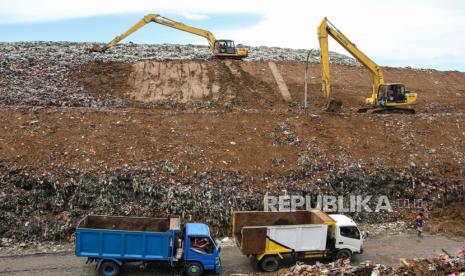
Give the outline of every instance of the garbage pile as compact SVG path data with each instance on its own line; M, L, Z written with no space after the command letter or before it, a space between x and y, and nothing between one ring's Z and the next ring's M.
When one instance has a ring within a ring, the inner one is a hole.
M356 166L343 167L332 163L305 165L297 171L292 171L277 180L265 180L266 189L261 185L253 185L253 176L229 170L219 169L211 169L204 171L191 171L185 165L173 163L166 160L135 166L125 166L115 169L92 171L74 168L60 167L52 170L30 166L20 166L13 161L0 161L0 237L16 241L35 240L66 240L70 239L79 220L89 214L164 217L169 216L178 216L189 221L200 221L208 223L216 236L229 236L231 227L231 213L237 210L263 210L264 193L281 195L283 190L287 190L290 194L315 196L319 193L329 195L344 195L359 193L363 195L387 195L391 198L425 196L430 183L435 183L438 179L418 171L409 171L396 169L370 170ZM366 223L397 221L399 217L397 209L392 212L350 213L351 216ZM413 178L424 181L425 186L418 185L413 190L408 183ZM311 180L315 177L321 177L325 172L326 176L320 182ZM436 194L430 194L433 202Z
M310 52L309 59L310 63L320 63L320 53L319 49L313 49L309 50L301 49L296 49L273 47L259 46L261 47L251 47L249 53L249 57L244 60L257 61L306 61L308 55ZM350 57L334 52L330 52L330 62L333 64L338 64L352 66L359 66L360 64L354 59Z
M188 221L200 221L209 223L217 236L222 236L229 231L230 219L232 210L251 209L258 209L262 200L255 196L252 187L248 190L239 189L244 180L240 174L228 171L214 171L194 172L191 176L182 177L176 174L177 166L166 161L161 161L144 167L124 168L110 171L90 172L73 169L51 172L32 167L10 168L4 163L0 165L0 218L3 222L0 226L0 237L6 241L39 240L67 240L71 238L78 223L85 215L94 214L161 217L172 216L179 216Z
M347 275L370 276L412 275L419 276L427 275L450 276L461 276L465 275L465 260L462 253L457 257L452 257L442 253L438 257L417 259L401 259L401 266L397 267L391 267L380 264L375 264L369 260L356 265L351 264L349 260L340 260L327 264L318 263L314 265L310 265L302 263L298 263L290 268L280 270L276 275L283 276L295 276L306 275L310 276L331 275Z
M462 254L462 257L451 257L446 254L441 254L435 258L419 259L402 259L401 261L402 265L396 270L397 275L420 275L461 276L465 275L465 260Z
M332 275L352 275L363 276L386 275L390 275L394 269L380 264L374 264L369 261L364 262L358 265L352 265L349 259L340 259L336 261L328 264L318 263L314 265L309 265L302 263L298 263L294 266L289 269L285 269L281 270L276 274L279 276L298 276L302 275L309 276Z
M207 60L211 59L210 51L207 46L184 45L172 45L168 44L154 45L120 44L104 53L88 52L93 44L87 43L53 42L19 42L15 43L0 43L0 102L0 106L22 105L37 106L63 106L98 107L105 106L120 107L126 104L120 99L107 94L96 97L86 91L72 78L71 73L76 71L84 65L92 61L110 61L131 62L143 59L160 60L177 60L194 59ZM307 52L303 50L284 49L273 47L252 47L251 56L246 60L294 60L301 61L306 59ZM331 61L338 64L351 65L357 65L354 59L335 53L331 53ZM313 51L310 62L319 62L318 51Z
M207 46L199 45L157 44L147 44L121 43L103 53L88 51L95 45L91 43L61 42L16 42L14 43L0 43L2 53L8 57L32 56L43 57L53 57L56 59L68 59L71 57L79 58L75 62L85 62L91 60L118 61L134 61L142 59L159 60L178 60L193 59L208 60L212 59L211 51ZM306 61L308 52L310 52L309 61L313 63L319 62L319 49L313 49L309 50L261 46L259 47L247 47L250 49L248 57L243 60L248 61ZM334 52L330 52L330 61L335 64L354 66L360 65L354 58Z
M295 134L287 123L283 122L282 122L278 124L278 125L274 130L271 136L276 144L279 145L284 144L289 145L298 146L302 143L301 142L297 136Z

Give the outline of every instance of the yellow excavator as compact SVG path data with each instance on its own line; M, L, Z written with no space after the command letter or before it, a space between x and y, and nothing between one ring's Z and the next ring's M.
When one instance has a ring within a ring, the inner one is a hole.
M366 99L367 107L359 109L359 112L366 112L371 111L375 113L415 113L414 109L406 107L415 103L418 95L407 90L404 84L398 83L385 83L383 71L376 63L367 56L325 17L321 22L318 28L318 35L320 47L320 53L322 73L322 91L327 98L331 97L330 71L329 64L328 34L332 37L344 48L351 54L366 68L371 72L373 79L372 96ZM328 108L330 110L338 109L342 103L330 101Z
M211 49L214 57L221 58L241 59L248 56L248 49L246 48L236 47L234 41L225 39L217 40L213 34L209 31L189 26L179 22L163 17L158 14L148 14L142 19L128 30L115 38L105 46L103 48L96 44L90 51L99 52L103 52L112 47L133 33L147 24L153 22L203 37L208 40L210 49Z

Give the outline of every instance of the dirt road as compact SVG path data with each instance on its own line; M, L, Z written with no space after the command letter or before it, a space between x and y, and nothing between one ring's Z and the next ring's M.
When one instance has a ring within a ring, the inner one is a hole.
M406 258L434 256L441 253L441 247L454 255L463 246L465 242L438 235L427 235L423 238L418 238L413 234L404 234L406 235L387 236L379 237L368 240L365 244L365 254L354 257L356 262L360 262L366 260L371 260L378 263L395 266L399 264L399 258L406 257ZM94 265L90 264L85 265L85 260L74 256L72 252L68 253L60 254L37 255L21 257L4 257L0 258L0 275L61 275L94 275ZM242 256L236 247L224 247L221 254L224 267L222 275L229 275L232 273L250 273L254 272L249 260L246 257ZM140 269L136 266L128 266L122 275L172 275L169 267L145 270Z

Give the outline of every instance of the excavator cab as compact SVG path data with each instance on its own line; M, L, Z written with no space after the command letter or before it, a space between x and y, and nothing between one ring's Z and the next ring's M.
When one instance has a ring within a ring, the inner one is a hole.
M236 54L236 49L234 41L230 40L217 40L215 43L214 48L221 54Z
M417 93L412 93L406 89L404 84L392 83L387 84L380 84L376 96L376 103L374 103L372 98L368 98L366 101L367 104L375 104L383 109L372 111L375 113L405 113L414 114L416 110L409 108L401 108L400 106L410 105L416 102L417 98ZM361 112L365 112L369 109L363 108L358 110Z
M214 42L213 49L213 53L215 57L220 58L227 58L240 59L244 58L248 56L248 49L246 48L240 47L236 47L235 42L231 40L227 40L221 39L223 40L217 40Z
M406 100L406 93L405 86L402 84L381 84L379 86L377 98L378 102L379 105L384 106L388 105L390 103L404 103Z
M380 84L378 89L377 98L377 102L380 106L384 106L388 107L390 106L409 105L416 102L417 94L415 93L411 93L406 89L404 84L394 83L389 83L387 84Z

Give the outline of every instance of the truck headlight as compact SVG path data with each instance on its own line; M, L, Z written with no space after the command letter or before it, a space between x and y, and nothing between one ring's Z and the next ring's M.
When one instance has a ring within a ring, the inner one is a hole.
M221 258L217 257L215 259L215 265L219 265L220 261L220 259Z

